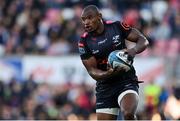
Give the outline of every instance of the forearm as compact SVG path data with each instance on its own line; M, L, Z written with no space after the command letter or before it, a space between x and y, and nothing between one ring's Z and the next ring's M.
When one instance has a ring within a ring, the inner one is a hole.
M141 34L138 39L135 47L133 47L133 48L137 55L138 54L142 52L146 49L149 44L148 40L145 38L147 37L145 37Z
M97 61L95 57L93 56L87 59L82 60L83 64L87 70L90 76L94 79L98 81L100 80L104 80L111 76L111 75L113 71L113 69L112 68L108 68L107 66L107 71L99 70L101 69L97 68Z
M111 72L109 71L104 71L97 69L92 69L94 70L90 70L89 73L91 77L97 81L106 79L110 77L111 76Z
M146 38L142 33L137 30L138 29L133 28L130 34L128 35L127 40L132 41L130 42L135 42L136 43L135 47L134 47L130 49L128 49L128 54L132 55L130 56L135 56L133 55L138 54L145 50L149 44L148 40Z

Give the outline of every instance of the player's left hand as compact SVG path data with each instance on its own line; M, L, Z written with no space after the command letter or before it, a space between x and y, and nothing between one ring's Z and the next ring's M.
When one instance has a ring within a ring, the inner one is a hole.
M134 48L130 48L132 49L126 49L125 52L129 55L128 59L129 57L129 60L133 60L134 56L135 58L136 52Z

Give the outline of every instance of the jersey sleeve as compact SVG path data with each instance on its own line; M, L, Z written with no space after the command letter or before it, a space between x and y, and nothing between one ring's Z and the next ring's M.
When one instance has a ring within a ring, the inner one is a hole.
M122 34L122 36L125 40L131 31L132 29L132 27L131 26L124 22L117 21L116 23L119 27Z
M80 38L79 43L78 41L78 45L80 56L82 60L90 58L92 56L91 52L86 45L85 40L84 42L84 38Z

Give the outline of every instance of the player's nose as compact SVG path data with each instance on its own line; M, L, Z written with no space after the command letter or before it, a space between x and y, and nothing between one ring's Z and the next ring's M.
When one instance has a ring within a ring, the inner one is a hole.
M85 27L88 26L89 26L90 22L87 18L84 22Z

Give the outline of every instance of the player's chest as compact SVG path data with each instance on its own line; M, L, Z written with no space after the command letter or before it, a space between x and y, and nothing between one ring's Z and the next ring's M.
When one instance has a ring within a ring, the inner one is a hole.
M107 55L112 51L118 49L122 49L124 45L122 44L124 44L122 38L121 40L121 35L119 33L115 33L111 34L110 33L106 34L102 35L104 36L96 37L91 37L89 41L88 42L88 46L92 54L96 56L102 56Z

